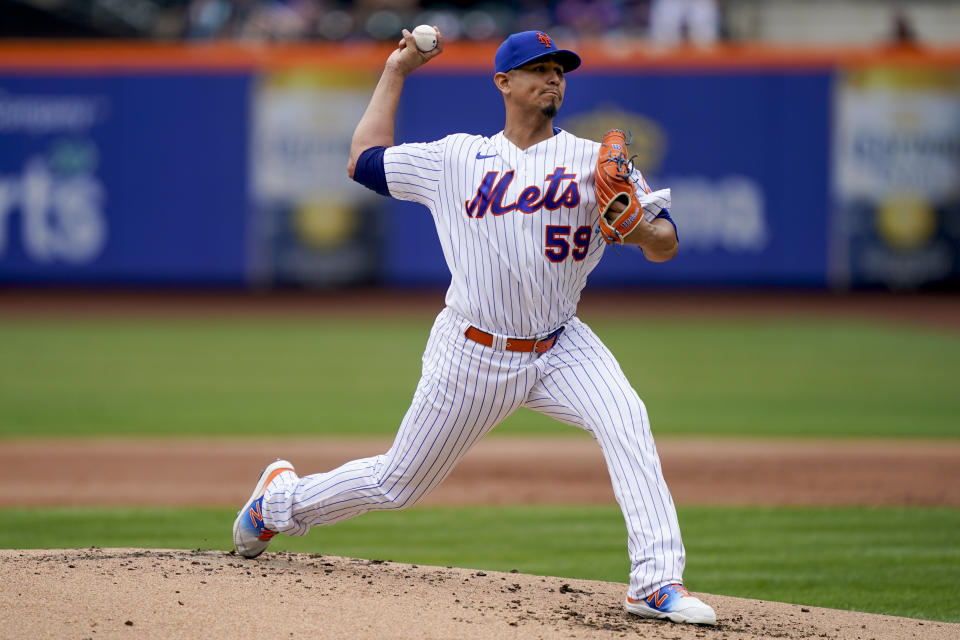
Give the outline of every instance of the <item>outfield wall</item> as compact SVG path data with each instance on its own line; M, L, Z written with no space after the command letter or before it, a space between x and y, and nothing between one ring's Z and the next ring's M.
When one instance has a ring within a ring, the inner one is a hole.
M350 138L389 50L375 45L324 46L156 45L105 44L45 45L0 43L0 283L160 284L266 286L294 284L325 286L349 284L442 285L449 280L429 215L421 207L384 200L347 180L345 168ZM599 285L871 287L956 287L960 281L960 51L791 51L757 48L664 54L587 42L576 45L586 63L569 77L567 97L556 124L584 137L598 138L608 127L630 128L638 164L655 187L672 186L682 251L668 267L644 264L634 249L610 250L590 280ZM409 79L398 113L397 141L429 141L460 130L492 135L502 127L503 105L490 79L494 45L457 44Z

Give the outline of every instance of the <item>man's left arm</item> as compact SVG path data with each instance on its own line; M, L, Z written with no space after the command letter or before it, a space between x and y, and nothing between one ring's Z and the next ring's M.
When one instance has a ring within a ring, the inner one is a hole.
M678 250L678 239L675 227L671 221L665 217L659 217L650 222L641 220L633 231L624 238L624 243L637 245L641 248L647 260L654 262L665 262L675 257Z
M649 222L641 218L634 229L622 239L624 244L633 244L641 248L647 260L654 262L665 262L675 257L678 250L678 236L676 227L665 208L659 216ZM621 201L611 203L610 209L615 215L622 213L626 207Z

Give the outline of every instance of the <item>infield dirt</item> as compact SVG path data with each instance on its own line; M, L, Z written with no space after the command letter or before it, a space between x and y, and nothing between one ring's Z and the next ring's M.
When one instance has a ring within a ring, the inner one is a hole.
M390 440L360 439L276 439L263 441L214 439L79 439L71 440L10 440L0 450L0 506L165 505L234 506L246 499L259 471L276 457L290 459L302 475L326 471L352 459L380 454L389 448ZM960 506L960 441L913 441L657 438L665 478L676 502L697 504L894 505ZM583 435L557 438L491 437L479 442L441 485L424 500L424 504L519 504L614 503L612 488L600 450L593 440Z
M718 626L702 627L639 619L622 611L623 584L496 572L423 566L315 555L270 553L251 561L224 552L117 549L60 550L0 551L0 570L5 586L0 601L0 636L15 638L196 638L223 639L245 637L330 639L353 638L439 639L638 638L671 640L847 638L883 640L914 638L945 640L960 637L960 625L718 596L704 596L718 611Z

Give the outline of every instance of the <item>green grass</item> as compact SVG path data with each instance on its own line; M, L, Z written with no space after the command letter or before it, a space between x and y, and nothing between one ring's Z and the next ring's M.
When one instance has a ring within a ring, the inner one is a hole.
M413 394L430 320L398 317L386 323L368 319L266 319L212 318L191 320L96 321L92 320L0 320L0 436L127 435L392 435ZM638 335L635 322L607 318L593 322L646 402L657 434L922 437L960 438L960 394L956 394L956 373L960 360L960 336L944 332L848 322L659 321L656 328ZM497 430L501 433L565 433L570 429L524 409Z
M678 509L689 557L685 578L690 589L712 593L955 622L960 622L960 539L960 510L927 508L743 508L687 507ZM430 507L398 512L374 513L327 528L314 529L304 538L277 537L270 550L285 550L446 566L455 566L625 582L628 569L624 527L620 511L614 506L524 507ZM0 548L135 547L229 549L232 509L59 509L2 509L5 526L0 532Z

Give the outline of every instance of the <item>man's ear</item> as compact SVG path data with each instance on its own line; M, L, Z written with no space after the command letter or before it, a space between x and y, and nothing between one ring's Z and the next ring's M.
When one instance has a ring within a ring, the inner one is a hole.
M494 82L501 93L507 94L510 92L509 85L510 77L508 73L503 72L499 72L494 75Z

